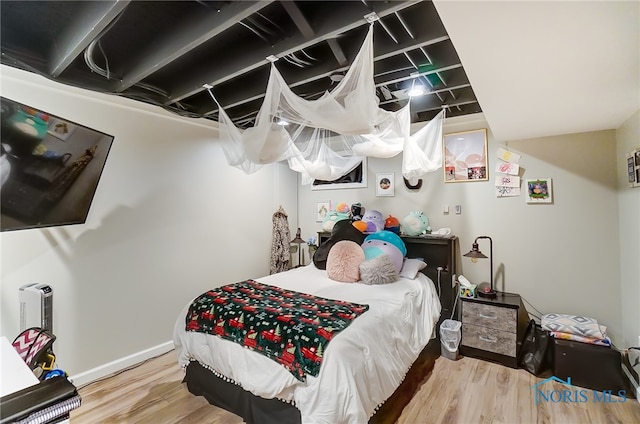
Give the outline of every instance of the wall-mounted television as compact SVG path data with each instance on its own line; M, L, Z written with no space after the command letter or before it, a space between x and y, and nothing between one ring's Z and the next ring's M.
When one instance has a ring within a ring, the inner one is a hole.
M0 168L0 226L2 231L36 228L85 223L114 137L72 121L0 96L0 141L1 145Z

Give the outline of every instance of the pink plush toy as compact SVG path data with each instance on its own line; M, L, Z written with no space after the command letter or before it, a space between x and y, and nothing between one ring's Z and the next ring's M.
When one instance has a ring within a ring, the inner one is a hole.
M365 259L364 251L360 245L350 240L342 240L333 245L328 255L326 265L327 274L330 279L341 282L357 282L360 278L360 273L359 266Z

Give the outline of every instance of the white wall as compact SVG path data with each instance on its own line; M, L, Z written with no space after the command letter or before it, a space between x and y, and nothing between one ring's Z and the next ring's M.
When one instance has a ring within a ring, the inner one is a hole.
M625 190L621 154L636 147L640 125L638 112L617 131L606 131L510 142L504 146L522 155L521 163L524 178L551 177L554 183L554 205L527 205L524 197L496 199L493 186L496 143L489 129L490 182L444 184L441 170L426 176L421 191L407 191L401 181L401 158L369 160L368 189L314 191L297 185L296 176L283 165L268 166L250 177L227 165L215 140L215 124L208 121L180 118L151 106L55 84L34 75L1 66L1 95L116 136L86 224L0 234L0 334L12 339L19 330L18 287L29 282L48 283L54 288L55 349L60 365L74 376L170 341L175 318L190 299L208 288L268 273L272 214L281 203L289 214L290 227L294 232L299 218L303 239L313 235L321 226L315 222L315 202L325 200L355 202L401 219L414 209L426 212L433 228L450 227L460 239L460 254L467 251L477 234L493 237L497 288L521 294L541 312L577 313L592 316L609 327L611 336L620 347L633 345L640 334L638 264L638 209L640 189ZM375 197L375 172L395 172L395 198ZM483 115L447 119L446 133L487 127ZM487 280L488 262L473 263L459 256L461 271L472 281ZM442 205L450 205L450 215L442 214ZM462 215L453 213L456 204L462 205Z
M626 154L640 147L640 110L633 115L616 131L617 149L617 171L619 194L618 198L619 206L620 261L622 302L621 306L623 322L622 321L623 347L640 346L640 207L640 187L630 188L628 184Z
M1 334L12 340L19 332L18 288L32 282L50 284L54 290L54 332L57 337L54 348L60 366L73 376L170 341L174 323L180 310L192 298L212 287L268 274L272 231L272 215L281 203L289 213L291 229L296 228L296 175L282 165L269 165L250 177L228 166L216 141L216 124L211 121L181 118L161 109L114 96L102 95L53 83L43 78L3 66L0 95L115 136L86 224L1 233Z
M343 201L349 203L360 202L368 209L377 209L386 216L390 214L401 220L411 211L422 210L429 218L433 229L448 227L459 237L459 257L460 271L473 282L489 281L489 261L474 263L460 255L467 252L476 236L487 235L493 238L494 272L498 290L519 293L541 313L581 314L595 318L602 324L607 325L613 339L620 342L622 330L620 306L621 302L618 223L618 198L616 186L616 152L614 131L604 131L497 144L489 128L489 182L444 183L442 170L426 175L421 190L412 192L405 188L401 174L401 157L368 160L369 187L364 189L313 191L307 186L299 188L299 217L305 238L321 227L315 220L316 201L331 200L333 204ZM521 176L525 178L553 178L554 204L527 204L524 195L513 198L496 198L494 186L496 150L500 145L520 154ZM445 120L445 133L488 127L482 114ZM374 181L376 172L395 172L395 198L375 197ZM480 240L480 249L488 251L488 242ZM454 205L462 205L462 214L455 215ZM444 216L442 207L449 204L450 213ZM538 314L530 305L527 311Z

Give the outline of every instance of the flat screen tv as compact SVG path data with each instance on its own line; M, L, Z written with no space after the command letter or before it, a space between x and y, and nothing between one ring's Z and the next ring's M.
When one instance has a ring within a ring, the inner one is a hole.
M1 149L0 164L0 231L6 231L85 223L114 137L69 120L0 96L1 127L0 132Z

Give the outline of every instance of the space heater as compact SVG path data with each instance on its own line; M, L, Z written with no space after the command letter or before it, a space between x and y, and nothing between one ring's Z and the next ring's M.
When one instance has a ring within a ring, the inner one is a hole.
M39 327L53 333L53 291L50 285L33 283L22 286L19 290L20 314L20 327L21 331L33 327Z

